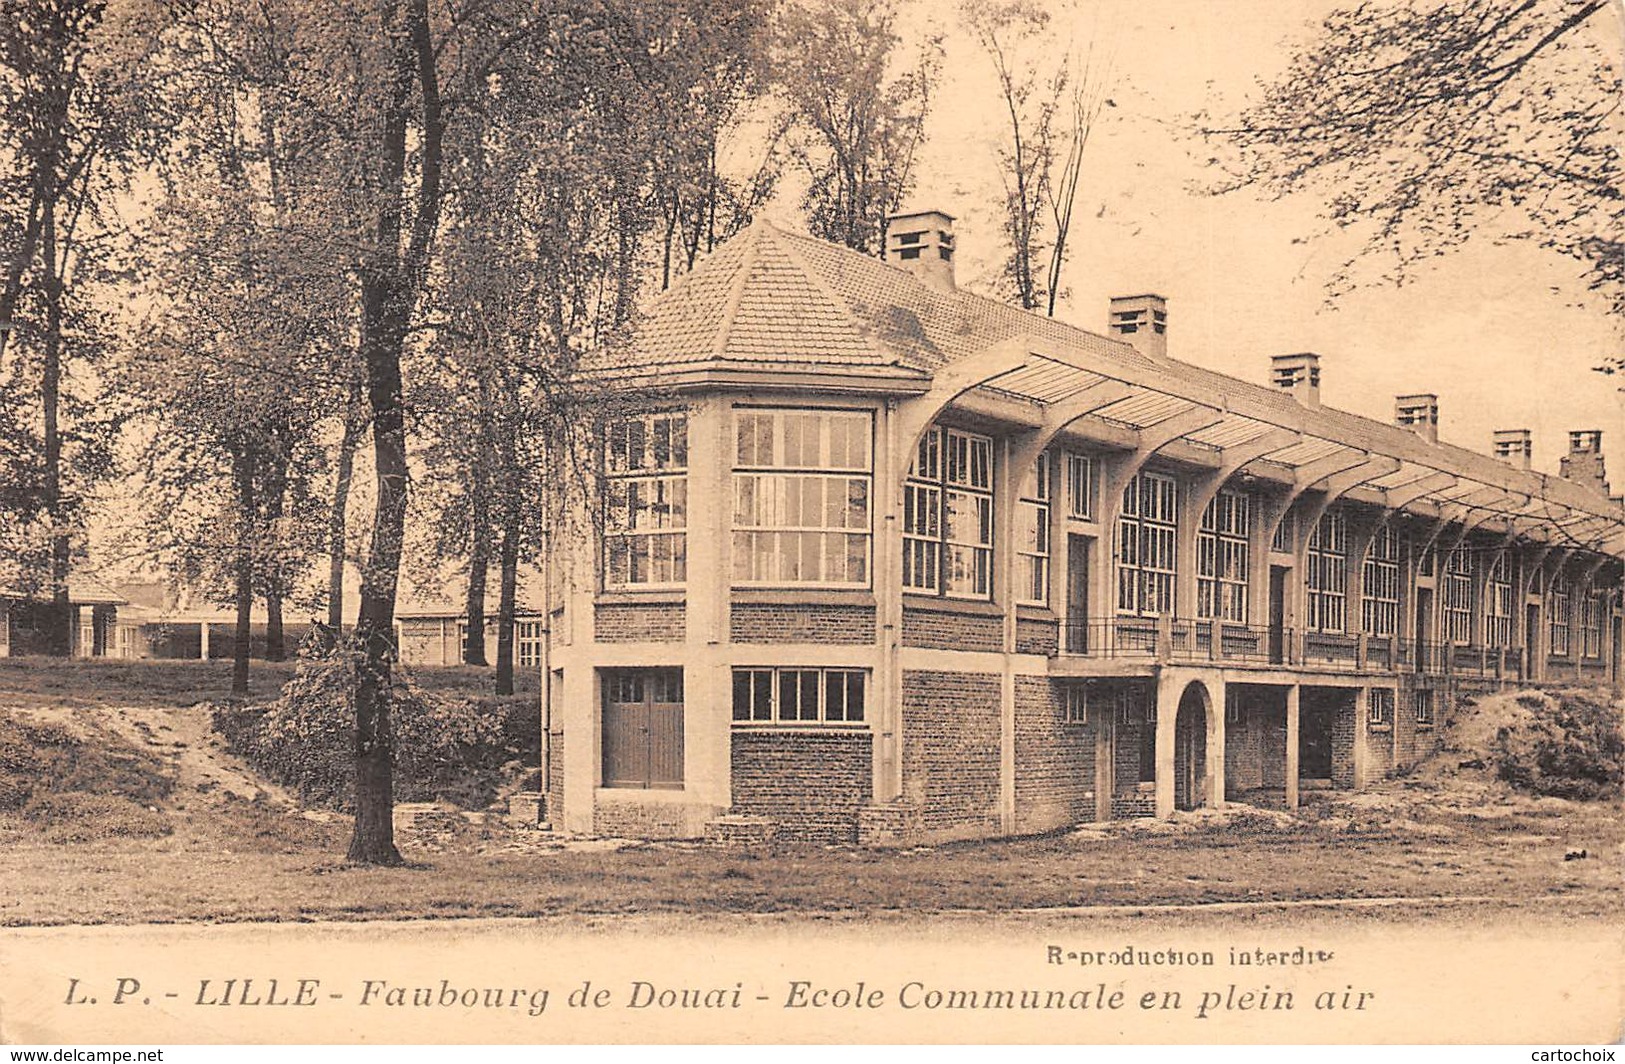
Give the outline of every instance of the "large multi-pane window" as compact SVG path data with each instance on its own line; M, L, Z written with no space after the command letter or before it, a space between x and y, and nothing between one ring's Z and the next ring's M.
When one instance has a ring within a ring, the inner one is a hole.
M872 418L864 411L738 409L736 413L733 531L733 567L735 584L758 586L797 584L850 587L868 586L871 537Z
M1178 513L1177 485L1173 478L1155 473L1142 473L1135 476L1124 489L1122 506L1116 528L1118 569L1118 613L1153 617L1173 613L1175 606L1176 533Z
M1093 456L1068 452L1066 458L1067 515L1072 518L1092 521L1095 516L1095 503L1097 467Z
M1398 631L1400 583L1399 537L1389 528L1385 526L1378 530L1371 543L1363 565L1362 627L1365 634L1376 637L1391 637Z
M1341 511L1331 510L1324 514L1309 535L1306 560L1307 613L1306 628L1311 631L1327 633L1341 633L1346 631L1347 557L1347 532L1345 519Z
M1508 554L1504 551L1497 554L1489 569L1485 592L1484 627L1485 645L1491 647L1504 647L1512 645L1513 601L1513 587Z
M1050 548L1050 506L1052 478L1051 458L1047 451L1039 455L1034 469L1023 485L1022 498L1018 505L1018 537L1016 547L1018 556L1017 601L1024 604L1047 605L1049 594Z
M985 436L934 426L923 435L905 488L903 584L906 589L963 598L991 598L992 589L993 519L992 440Z
M687 452L687 421L683 413L658 413L616 421L607 427L605 443L606 505L605 522L606 583L612 587L676 585L686 580Z
M1446 557L1442 581L1443 627L1444 639L1453 644L1471 644L1473 629L1473 595L1471 554L1464 544L1452 550Z
M1570 636L1571 587L1568 579L1562 572L1555 574L1549 586L1548 598L1550 654L1554 656L1567 656L1571 653Z
M1197 538L1197 580L1198 616L1245 624L1248 620L1250 498L1245 494L1221 490L1208 504L1202 516Z
M732 716L735 723L748 723L805 725L862 723L865 718L865 695L867 672L854 669L786 668L754 667L733 670Z
M1603 595L1598 591L1593 590L1586 593L1581 600L1581 653L1583 657L1595 659L1602 656L1603 617Z

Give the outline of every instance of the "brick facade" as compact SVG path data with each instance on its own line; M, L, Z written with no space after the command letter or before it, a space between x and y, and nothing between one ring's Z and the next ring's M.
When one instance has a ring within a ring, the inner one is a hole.
M875 608L867 605L785 604L775 603L736 603L731 606L730 635L733 642L752 644L805 643L829 645L869 645L875 642Z
M629 838L672 838L699 837L704 829L691 824L688 810L680 803L655 800L641 800L636 790L628 789L625 795L604 796L600 794L594 805L593 828L596 835Z
M685 604L680 603L599 603L595 611L595 636L599 642L612 643L641 642L682 642L686 635Z
M963 612L949 608L939 609L909 606L903 611L903 645L916 647L968 651L1001 651L1003 646L1003 619L996 615Z
M1016 653L1052 656L1058 652L1059 622L1055 619L1020 617L1016 621L1015 647Z
M922 830L928 838L966 838L993 835L999 831L1001 681L997 675L930 671L905 671L903 675L903 795L922 810Z
M564 758L565 734L561 731L555 731L549 734L548 763L548 784L545 815L556 831L562 829L564 810Z
M1016 832L1033 833L1057 829L1095 819L1095 740L1099 723L1079 724L1067 722L1064 688L1044 677L1017 677L1015 690Z
M858 811L872 799L872 734L865 730L785 731L736 728L731 737L732 812L743 815L770 818L776 823L779 837L830 843L852 843L858 839Z

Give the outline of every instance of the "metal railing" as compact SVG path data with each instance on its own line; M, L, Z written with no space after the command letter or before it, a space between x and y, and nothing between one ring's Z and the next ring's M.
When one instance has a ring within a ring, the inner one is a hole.
M1136 659L1152 662L1187 662L1206 661L1287 666L1325 671L1363 671L1518 678L1525 674L1524 653L1517 647L1500 648L1342 633L1310 632L1288 627L1256 626L1216 621L1153 617L1111 617L1066 620L1057 649L1061 656L1109 659Z

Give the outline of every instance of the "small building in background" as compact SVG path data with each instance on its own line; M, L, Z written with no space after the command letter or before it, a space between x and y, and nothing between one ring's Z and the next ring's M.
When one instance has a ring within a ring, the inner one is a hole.
M126 601L118 592L92 574L78 573L69 577L68 590L71 614L71 652L74 657L94 657L113 656L116 648L116 628L119 611ZM48 653L48 622L50 597L47 591L30 592L22 590L20 581L9 581L0 573L0 657Z
M410 666L455 666L464 661L468 630L466 611L467 575L463 573L419 586L404 586L395 612L399 661ZM514 642L514 664L521 669L540 669L543 662L544 615L542 606L541 575L533 566L521 566L517 576ZM487 578L485 633L486 663L495 665L497 654L500 574L494 569Z

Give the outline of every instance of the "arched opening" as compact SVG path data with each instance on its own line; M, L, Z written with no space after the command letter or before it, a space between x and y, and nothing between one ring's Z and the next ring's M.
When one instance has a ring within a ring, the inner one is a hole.
M1207 715L1210 710L1208 694L1203 684L1193 681L1185 688L1178 705L1174 735L1175 808L1183 810L1195 809L1207 804Z

